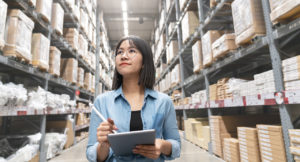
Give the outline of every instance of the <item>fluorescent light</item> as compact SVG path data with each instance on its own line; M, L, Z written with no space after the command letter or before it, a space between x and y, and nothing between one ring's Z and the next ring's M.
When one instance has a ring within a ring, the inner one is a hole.
M123 21L128 21L128 16L127 12L123 12Z
M123 22L124 28L124 29L128 29L128 22L126 21Z
M124 29L124 35L127 36L129 35L128 30L129 29L125 30L127 29Z
M121 6L122 4L122 9L123 13L125 11L127 11L127 4L125 0L122 0Z

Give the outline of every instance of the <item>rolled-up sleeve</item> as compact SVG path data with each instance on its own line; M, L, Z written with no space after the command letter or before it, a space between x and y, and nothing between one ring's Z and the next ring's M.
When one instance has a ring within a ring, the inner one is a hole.
M87 147L86 152L86 156L89 162L97 162L97 147L99 143L98 144L97 137L97 129L99 125L102 121L96 114L93 110L91 113L90 121L89 134L89 135ZM94 105L98 111L102 113L100 104L101 100L100 96L98 96L94 103ZM111 149L110 149L108 157L106 161L108 161L112 155L113 153Z
M167 106L166 110L165 119L163 127L163 138L168 141L172 144L172 151L170 156L167 156L163 155L163 158L166 160L172 160L176 158L180 157L181 147L181 142L179 133L176 119L176 115L174 107L171 99L169 98L167 99L166 108Z

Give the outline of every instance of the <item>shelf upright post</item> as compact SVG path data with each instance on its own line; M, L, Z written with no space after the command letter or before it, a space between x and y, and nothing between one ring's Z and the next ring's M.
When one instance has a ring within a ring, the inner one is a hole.
M96 82L95 87L95 95L94 99L96 99L97 96L101 93L103 92L99 92L100 73L99 65L100 61L100 40L101 42L100 35L100 27L101 29L100 20L100 4L99 0L97 0L96 17L96 68L95 81L96 79L95 84Z
M182 33L181 22L179 22L179 19L181 14L179 4L179 0L175 0L175 4L176 20L178 24L177 24L178 26L177 30L178 44L179 54L178 52L179 57L180 69L181 83L180 81L181 93L181 98L185 98L186 94L185 92L184 81L185 80L184 75L184 64L183 59L181 54L183 50ZM183 110L183 116L184 120L187 120L187 115L185 110ZM184 139L186 136L184 131L184 133Z
M202 38L204 35L204 31L203 26L205 18L204 13L204 4L203 0L197 0L198 10L199 19L200 25L200 37ZM210 100L209 87L210 84L209 81L207 74L207 72L204 68L203 73L205 81L206 92L207 102L211 101ZM210 134L210 141L208 145L208 150L210 154L213 154L213 147L211 142L212 140L211 132ZM208 109L208 113L209 125L211 125L210 120L211 115L212 117L212 111L209 107Z
M262 0L263 11L264 15L265 22L267 34L269 49L272 62L273 73L275 81L275 87L277 92L281 92L284 91L282 68L281 60L279 52L276 47L275 40L273 33L272 25L270 17L270 8L269 1L267 0ZM288 131L289 129L293 129L293 124L291 119L289 105L282 104L280 105L279 106L279 110L281 121L283 132L286 154L287 161L292 162L294 161L291 153L289 148L290 146L290 141Z

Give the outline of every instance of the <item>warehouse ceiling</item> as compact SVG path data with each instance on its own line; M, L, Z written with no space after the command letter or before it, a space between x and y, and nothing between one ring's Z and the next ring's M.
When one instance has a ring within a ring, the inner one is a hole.
M154 29L154 22L158 17L159 10L158 8L160 0L124 0L127 2L128 24L128 31L129 35L136 35L150 42L151 37L151 33ZM99 0L101 9L104 13L104 20L106 24L106 27L108 31L108 35L110 40L110 44L112 49L116 46L117 42L124 36L124 30L122 10L122 0Z

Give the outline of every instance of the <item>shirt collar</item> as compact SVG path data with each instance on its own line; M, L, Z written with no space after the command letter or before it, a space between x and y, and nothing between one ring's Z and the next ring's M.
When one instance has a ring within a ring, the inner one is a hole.
M151 89L146 88L145 91L144 98L147 98L149 96L155 99L157 99L157 92ZM116 90L115 91L114 99L115 99L120 96L123 96L121 97L125 98L122 90L122 85Z

